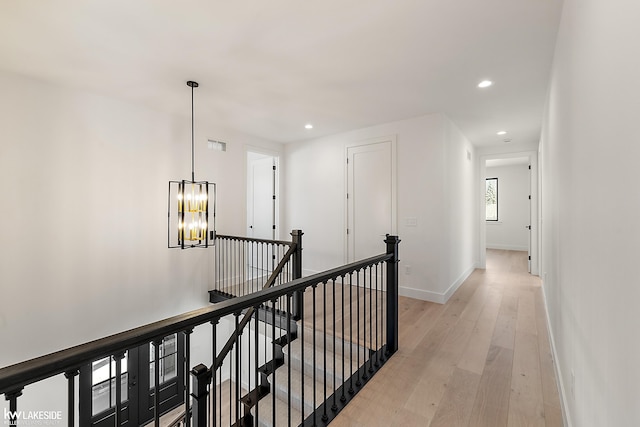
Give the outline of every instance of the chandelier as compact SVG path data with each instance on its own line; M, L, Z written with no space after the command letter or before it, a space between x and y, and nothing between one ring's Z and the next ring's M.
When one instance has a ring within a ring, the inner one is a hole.
M194 89L200 85L194 81L188 81L187 84L191 89L191 180L169 181L168 212L168 247L185 249L190 248L206 248L215 244L215 213L216 185L207 181L196 181L194 170Z

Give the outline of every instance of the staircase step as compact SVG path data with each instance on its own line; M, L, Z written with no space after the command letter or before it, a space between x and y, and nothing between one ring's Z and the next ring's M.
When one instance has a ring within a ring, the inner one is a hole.
M285 364L289 362L289 353L291 353L291 368L301 371L303 366L302 349L304 346L304 371L306 375L313 375L314 368L313 363L313 358L314 350L312 344L301 340L296 340L289 345L283 348L284 358ZM357 358L357 352L353 352L353 359L350 363L349 347L345 342L345 352L344 369L345 377L347 378L358 369ZM323 376L325 366L323 356L322 347L315 350L316 360L315 372L318 378ZM327 377L333 381L334 367L334 353L330 351L333 347L333 341L328 348L326 367ZM336 351L335 356L335 362L337 369L335 372L337 382L341 383L343 379L342 372L343 356L341 352ZM360 347L360 364L364 364L366 350ZM341 350L342 341L336 341L336 350Z
M275 390L275 396L284 402L288 402L289 396L291 400L291 407L302 413L302 380L304 377L304 412L307 417L312 411L324 401L324 388L323 377L317 377L315 384L313 377L308 375L302 375L300 371L293 369L290 371L291 377L291 387L289 391L289 380L286 366L276 370L275 383L274 385L273 376L269 376L269 380L272 384L272 390ZM326 392L328 398L333 392L331 379L327 377ZM316 399L314 403L314 384L315 386Z
M289 425L288 421L289 415L289 408L286 400L282 400L276 396L274 394L270 394L259 401L258 408L258 425L262 427L276 427ZM301 423L302 415L293 405L290 409L291 419L291 425L298 425ZM273 399L275 396L276 410L276 421L274 426L273 422ZM256 412L255 406L250 412L255 416Z
M368 323L366 331L361 323L359 336L355 326L352 331L346 329L344 336L346 349L348 350L347 343L351 342L355 346L370 348L376 347L376 336L375 325L372 331L369 330L370 325ZM297 336L302 338L308 342L312 342L314 334L312 324L305 322L304 327L304 331L301 330L300 324L298 324ZM323 346L324 332L321 325L316 325L315 335L317 346ZM335 337L336 335L336 352L341 351L341 343L338 347L338 342L341 342L343 336L341 328L336 328ZM327 347L332 348L333 327L327 327L326 333L327 335ZM382 333L378 327L377 347L381 347L384 343Z

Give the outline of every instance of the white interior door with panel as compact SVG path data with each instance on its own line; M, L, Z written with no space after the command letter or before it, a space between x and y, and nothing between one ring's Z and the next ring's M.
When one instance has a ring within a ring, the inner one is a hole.
M346 253L348 262L362 259L383 253L385 249L383 241L386 234L396 234L396 195L395 184L396 180L395 161L395 137L388 137L364 142L360 144L347 147L347 193L346 197L347 203L346 216L347 226Z
M275 239L277 223L277 169L278 157L254 152L247 152L247 236L258 239ZM246 259L248 260L247 270L245 273L246 277L259 277L264 275L273 268L273 261L266 264L264 260L273 258L271 245L266 245L258 252L247 249Z

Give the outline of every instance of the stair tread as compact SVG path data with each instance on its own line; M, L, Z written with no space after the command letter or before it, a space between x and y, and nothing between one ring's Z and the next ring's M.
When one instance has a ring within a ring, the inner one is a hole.
M311 369L303 375L299 369L292 368L290 372L291 376L291 380L290 391L292 406L299 410L302 408L301 402L302 398L302 378L304 378L304 412L307 417L312 413L314 408L318 407L324 401L325 393L323 389L325 378L321 370L316 372L316 381L314 382ZM289 388L289 383L287 365L283 365L276 372L275 385L273 386L276 396L286 401ZM326 397L328 398L334 393L333 380L333 375L328 373L326 377ZM344 383L340 376L336 375L336 391ZM316 397L315 402L313 398L314 384L315 384ZM273 378L271 375L268 380L273 384ZM350 376L350 372L346 372L347 379ZM354 367L353 372L355 374L358 368Z
M270 394L259 401L258 406L258 413L259 425L265 427L274 427L273 422L273 398L275 395L276 409L276 421L275 426L288 425L288 406L287 402L280 399L274 394ZM302 417L302 413L292 406L290 409L291 415L292 425L298 425ZM256 409L252 408L251 412L255 417Z
M302 360L302 350L304 349L305 362L312 363L312 358L315 351L317 361L317 365L324 365L323 354L323 343L316 342L316 347L314 351L313 343L305 340L297 339L287 346L283 347L283 352L285 356L285 364L288 359L289 352L293 360ZM358 355L358 349L360 352L360 365L367 357L368 351L364 348L348 342L344 342L345 370L349 368L349 359L352 359L353 368L357 367ZM333 339L328 337L327 342L327 367L329 371L333 372ZM341 369L343 355L342 350L342 340L336 340L335 355L339 373Z

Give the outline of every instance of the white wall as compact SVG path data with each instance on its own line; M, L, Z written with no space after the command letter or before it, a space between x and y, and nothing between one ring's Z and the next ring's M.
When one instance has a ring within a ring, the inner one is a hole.
M638 132L638 113L640 106L640 27L636 24L640 11L640 2L631 1L565 0L552 71L548 102L540 148L542 208L541 212L542 274L556 363L562 386L562 397L571 426L612 426L628 427L640 425L640 343L638 327L640 323L638 265L640 253L640 198L637 184L640 180Z
M214 279L212 250L180 250L167 248L167 189L169 179L190 179L190 116L172 116L102 96L81 92L12 74L0 73L0 180L3 184L0 229L0 343L0 367L5 366L207 305L209 281ZM207 179L218 183L218 230L228 234L243 234L245 226L245 144L259 145L281 151L281 146L207 124L205 118L198 118L196 109L196 179ZM67 408L63 384L62 393L53 394L25 409L46 409ZM228 151L224 153L206 149L207 137L228 141ZM211 346L201 342L193 344L195 366ZM189 114L189 92L185 85L185 113ZM24 393L23 403L34 399L34 393ZM211 334L200 334L207 340Z
M286 229L299 228L304 231L304 268L307 273L323 270L340 265L345 261L345 173L346 145L373 138L395 135L397 143L397 195L398 218L397 231L402 241L400 245L400 292L414 297L441 302L445 301L463 278L473 270L476 258L477 227L473 216L475 171L474 150L453 124L444 115L430 115L371 127L328 137L285 145L286 168L284 190L287 196L284 211ZM406 218L417 218L417 226L406 226ZM411 274L406 274L406 266L410 266ZM381 239L380 252L385 250ZM467 150L471 156L471 160L467 160Z
M529 224L530 209L528 197L530 193L529 186L529 173L528 164L515 165L486 168L486 178L498 178L498 221L486 221L486 247L496 249L527 251L529 243L529 230L525 228Z
M475 212L477 200L475 181L477 175L475 150L453 122L444 116L444 138L445 160L444 165L445 177L444 184L446 233L443 244L447 246L446 257L443 262L448 268L444 273L444 278L439 292L443 295L443 299L435 301L442 302L448 300L477 265L478 257L477 247L478 229ZM424 194L427 198L427 203L437 203L437 200L430 200L428 194Z

